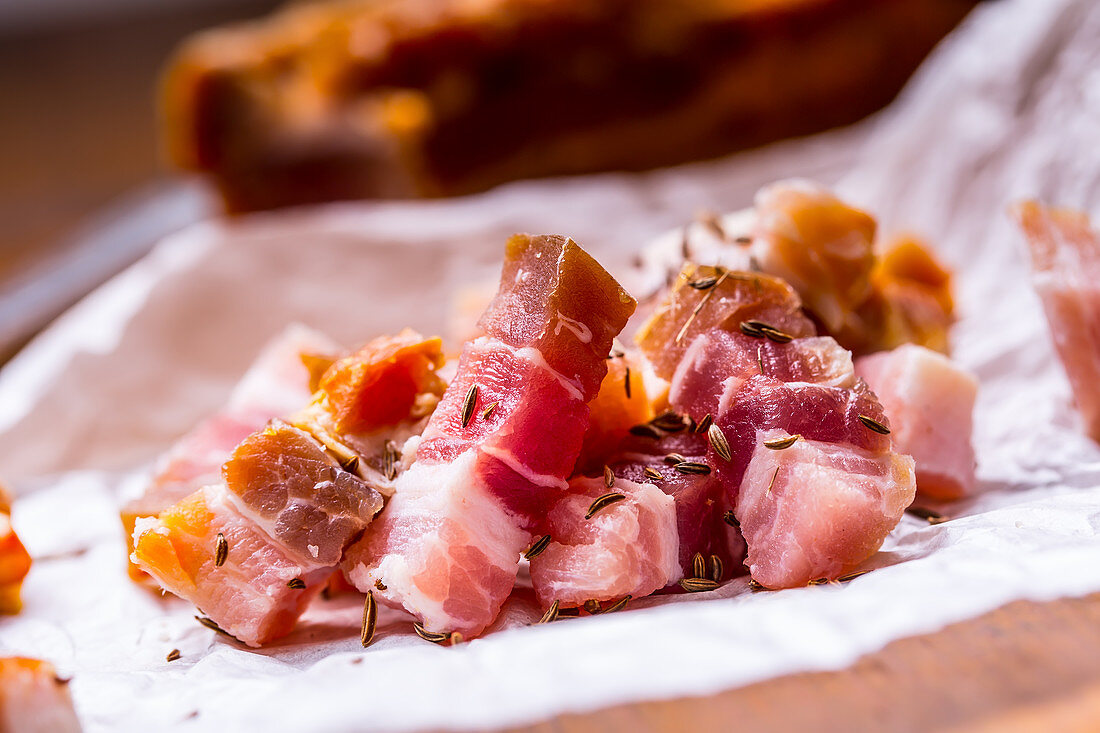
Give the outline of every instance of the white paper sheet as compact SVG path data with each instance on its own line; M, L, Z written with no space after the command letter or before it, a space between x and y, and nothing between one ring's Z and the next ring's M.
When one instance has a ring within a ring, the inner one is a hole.
M878 123L717 163L652 174L516 185L473 199L436 203L337 206L199 227L167 241L145 260L74 309L0 374L0 476L20 490L13 521L37 561L25 587L26 611L0 623L0 650L48 658L73 677L72 690L87 729L410 730L428 727L485 728L636 700L701 695L795 671L839 668L891 641L980 614L1016 598L1049 599L1100 591L1100 448L1078 433L1069 394L1023 263L1021 242L1003 213L1008 202L1027 194L1100 213L1100 6L1092 0L1004 0L984 5L929 63L901 100ZM908 516L867 566L877 569L843 586L750 594L742 579L711 594L637 603L630 612L499 632L451 650L420 641L400 616L385 616L370 650L359 649L357 600L318 601L293 636L258 653L227 642L195 623L190 606L139 590L125 578L116 496L146 460L221 400L261 343L288 320L301 320L349 343L408 324L427 330L443 329L454 284L490 276L505 235L515 229L570 232L624 277L638 245L701 208L740 209L760 182L796 173L833 180L850 163L841 191L881 215L887 229L910 228L928 235L958 271L957 291L962 317L954 333L955 356L983 380L975 430L983 495L946 509L956 519L934 527ZM168 664L164 656L175 647L182 659Z

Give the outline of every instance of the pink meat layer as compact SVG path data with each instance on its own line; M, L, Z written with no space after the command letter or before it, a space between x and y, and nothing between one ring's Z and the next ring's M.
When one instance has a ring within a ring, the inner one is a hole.
M788 435L782 430L759 431L735 507L748 547L747 563L753 578L767 588L798 587L818 578L834 578L873 554L913 499L915 491L914 461L909 457L889 452L874 453L847 445L801 439L783 450L768 449L762 443Z
M611 489L607 488L602 477L576 479L549 513L546 531L553 539L544 551L531 560L531 578L540 604L546 608L556 599L564 606L579 606L589 599L608 601L626 596L641 597L660 589L681 577L675 504L672 498L649 483L640 483L618 478ZM593 501L609 491L625 494L626 498L601 510L590 518L584 517Z
M477 453L475 472L484 488L527 529L534 525L563 491L581 447L588 418L587 395L576 382L561 375L542 359L539 351L530 347L515 349L494 338L482 337L466 345L456 375L425 431L416 455L419 462L445 463L472 449ZM462 426L463 406L474 385L478 391L469 422ZM489 405L495 405L487 417L484 413Z
M564 237L517 234L508 240L498 293L478 322L485 334L499 338L510 346L536 348L555 371L578 384L589 400L594 395L607 370L604 361L614 339L635 309L636 303L604 268L574 242Z
M796 339L785 344L722 330L714 330L701 335L688 347L672 378L669 397L671 404L700 420L706 413L716 413L723 395L735 393L742 382L750 377L762 375L784 382L803 382L848 388L855 384L851 354L830 337L815 337Z
M975 484L975 455L971 440L974 408L978 387L975 377L939 353L918 345L904 345L891 351L870 355L856 360L856 370L878 397L890 419L895 450L913 456L916 461L917 492L934 499L947 500L960 498L973 492Z
M1034 202L1024 202L1015 208L1014 213L1027 238L1030 249L1034 285L1042 301L1054 343L1073 390L1073 398L1082 417L1086 431L1094 440L1100 441L1100 235L1091 229L1085 214L1065 210L1051 209Z
M134 535L134 552L131 559L169 591L190 601L224 630L249 646L259 646L288 632L332 573L332 568L310 564L289 555L232 506L224 487L216 485L201 489L164 512L157 518L138 519ZM224 537L228 550L223 564L217 565L218 533ZM300 589L287 584L298 578L306 585Z

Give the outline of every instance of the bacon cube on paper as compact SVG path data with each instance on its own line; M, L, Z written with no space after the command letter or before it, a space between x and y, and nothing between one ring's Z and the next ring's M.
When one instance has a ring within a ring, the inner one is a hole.
M51 663L39 660L21 657L0 657L0 731L16 733L80 733L81 726L75 711L67 680L60 677Z
M0 486L0 614L11 614L19 612L22 608L21 593L22 584L31 567L31 557L16 534L11 523L11 499L4 489Z
M608 601L628 596L642 597L659 590L680 577L679 550L674 499L650 483L640 483L617 477L609 488L602 477L573 479L567 493L560 498L549 513L546 530L552 539L545 549L531 560L531 577L540 605L546 609L556 600L563 606L582 606L587 600ZM597 500L610 494L624 497L592 512Z
M854 374L851 355L828 337L813 337L813 326L801 313L798 296L774 277L730 272L712 287L728 290L696 310L677 300L699 301L698 297L679 284L641 332L640 344L647 354L665 351L671 334L690 334L692 316L697 322L705 311L716 307L704 321L711 326L695 334L675 367L669 397L671 409L699 421L710 415L709 445L701 462L714 477L712 500L735 515L747 545L747 564L755 580L772 588L797 586L821 577L832 578L870 556L897 522L916 491L911 459L892 451L888 422L877 399ZM785 552L771 552L772 547L797 547L801 542L821 546L823 552L798 559ZM806 471L799 462L775 457L804 440L808 444L789 456L804 458L821 472ZM814 520L815 508L827 508L832 521ZM699 269L689 265L680 280L692 278ZM867 466L877 461L888 469L876 471ZM782 318L773 323L765 320L767 312ZM720 309L729 302L731 314ZM764 302L754 306L754 296Z
M890 351L866 356L855 360L856 373L864 379L882 403L891 425L891 436L898 451L911 455L916 463L917 490L920 494L933 499L950 500L969 495L975 488L975 455L971 440L973 428L973 412L978 390L976 378L941 354L911 343Z
M310 399L310 374L302 356L334 354L337 348L326 336L303 326L293 325L285 329L267 344L233 391L225 408L202 422L179 439L157 462L153 476L141 495L127 502L120 513L128 544L128 555L133 549L131 540L136 520L142 517L153 517L199 488L219 481L222 466L235 446L250 434L262 428L268 420L298 409ZM135 581L147 580L148 576L131 562L128 570Z
M1072 388L1074 401L1084 423L1085 433L1100 442L1100 234L1093 230L1085 214L1064 209L1048 208L1037 202L1027 201L1017 205L1012 211L1026 238L1029 247L1033 284L1042 302L1056 350Z
M532 533L568 486L567 481L579 454L589 416L589 406L607 372L607 359L612 342L634 310L635 302L602 267L573 241L562 237L517 235L508 241L499 292L479 321L483 336L465 344L456 375L424 431L414 465L397 480L396 490L385 511L347 555L344 572L361 591L371 590L382 601L408 610L431 632L477 635L491 624L515 583L520 555L532 538Z
M222 467L222 481L203 488L160 513L158 517L137 520L132 559L166 589L195 603L213 624L246 644L258 646L289 632L312 599L330 579L349 544L360 535L384 504L379 488L386 488L399 470L396 439L410 437L424 421L418 410L435 403L434 391L443 389L433 370L443 363L440 342L406 330L394 337L377 338L351 357L334 362L320 379L320 387L309 407L249 435L234 449ZM361 455L350 446L375 445L388 437L390 456L385 471L368 468L367 462L378 457ZM340 426L368 432L342 434Z

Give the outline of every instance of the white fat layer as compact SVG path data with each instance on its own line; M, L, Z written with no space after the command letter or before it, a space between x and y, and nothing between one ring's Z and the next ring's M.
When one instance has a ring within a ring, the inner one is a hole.
M558 336L563 327L573 333L579 341L585 344L591 343L593 335L589 327L585 324L577 320L572 319L557 311L557 321L554 331L554 335Z
M550 366L539 350L532 347L524 347L515 350L516 356L524 360L531 362L551 375L561 384L572 397L582 402L587 402L583 393L577 383L561 374Z
M469 451L450 463L430 465L418 462L399 478L397 491L379 521L386 525L414 523L417 517L427 518L431 527L441 519L452 523L452 529L466 532L465 545L477 549L485 555L489 564L511 574L518 573L520 554L530 541L530 534L515 526L515 521L478 482L475 469L476 451ZM456 630L477 633L483 629L469 627L469 622L451 616L443 607L455 583L463 582L470 568L451 577L449 583L422 588L418 583L426 573L440 573L440 556L445 558L451 545L434 530L395 540L381 558L371 558L348 571L347 578L361 590L371 590L381 599L404 608L422 619L424 627L430 631L450 632ZM487 625L506 598L492 599L497 608L484 620ZM375 586L380 581L385 591Z
M536 473L519 461L510 451L490 446L482 446L477 449L483 453L499 460L515 472L531 483L540 486L560 489L564 491L568 484L565 480L552 475Z

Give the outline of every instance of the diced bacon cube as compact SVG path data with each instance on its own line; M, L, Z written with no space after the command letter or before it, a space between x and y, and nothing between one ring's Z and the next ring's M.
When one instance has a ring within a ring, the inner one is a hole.
M290 555L237 511L229 500L223 486L204 487L160 514L159 518L140 518L135 529L133 562L150 574L167 590L191 601L225 631L246 644L255 647L289 632L310 601L324 585L332 571L331 567L303 562L301 558ZM218 534L224 538L228 551L221 566L217 564ZM303 581L305 588L293 587L295 579Z
M975 455L971 441L974 407L979 386L976 378L941 354L918 345L905 345L891 351L870 355L856 360L856 371L876 394L889 418L895 450L915 458L918 492L933 499L948 500L970 495L975 487Z
M21 657L0 657L0 731L15 733L80 733L81 727L75 711L67 680L60 678L52 664L40 660Z
M22 584L31 567L31 557L12 527L10 513L10 499L4 489L0 486L0 614L16 613L22 608L21 595Z
M747 564L754 580L769 588L797 587L819 578L833 578L874 554L912 500L916 491L913 459L893 453L874 453L847 445L801 439L778 451L763 444L790 435L782 430L758 431L754 449L739 490L735 510L748 546Z
M549 513L546 530L552 539L547 548L531 561L531 577L540 604L546 608L556 599L564 606L579 606L589 599L604 601L618 599L624 596L643 597L681 578L675 504L673 498L649 483L641 483L619 478L609 490L602 477L575 479L567 492ZM589 519L585 515L595 499L609 492L621 493L627 497L600 510Z

